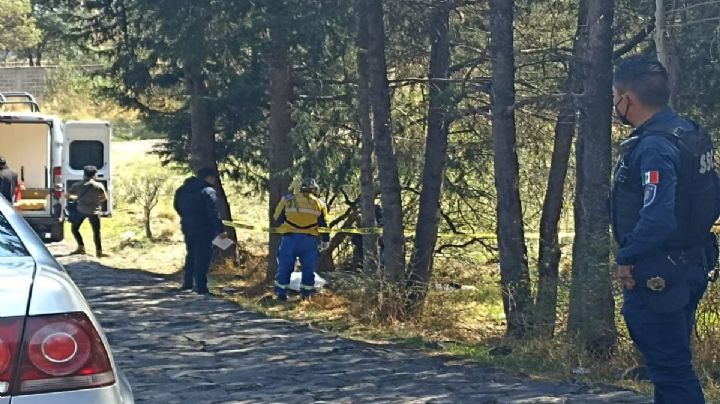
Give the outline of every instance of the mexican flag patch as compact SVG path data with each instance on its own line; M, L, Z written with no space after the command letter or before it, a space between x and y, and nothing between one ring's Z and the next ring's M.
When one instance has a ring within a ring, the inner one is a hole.
M643 174L643 185L647 185L650 184L655 185L659 184L660 179L659 172L660 171L648 171Z

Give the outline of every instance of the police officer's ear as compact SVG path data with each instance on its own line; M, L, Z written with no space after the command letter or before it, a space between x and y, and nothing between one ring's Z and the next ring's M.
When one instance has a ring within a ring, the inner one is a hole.
M636 93L631 90L627 90L621 95L625 98L625 102L629 103L632 106L636 106L641 105L638 97Z

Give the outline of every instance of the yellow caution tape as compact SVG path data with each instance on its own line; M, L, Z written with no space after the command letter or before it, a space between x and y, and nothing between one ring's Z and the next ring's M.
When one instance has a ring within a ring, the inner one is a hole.
M255 230L256 226L249 225L241 223L223 220L222 223L226 226L244 229L251 230Z
M319 228L318 232L324 234L337 234L376 235L382 235L383 229L379 227L371 227L369 228ZM284 234L285 232L276 227L271 228L247 224L235 221L221 221L224 225L241 229L262 233ZM438 237L447 238L465 238L488 239L495 240L497 237L495 233L438 233ZM560 240L574 237L574 233L565 232L557 234ZM540 239L539 233L529 233L524 236L528 239ZM405 232L405 236L411 237L415 235L414 229L409 229Z
M335 234L339 233L367 235L368 234L382 234L382 228L340 228L338 229L322 227L318 229L319 233L328 234ZM223 220L222 223L226 226L249 230L253 230L257 232L281 234L286 232L276 227L271 228L247 224L240 222Z

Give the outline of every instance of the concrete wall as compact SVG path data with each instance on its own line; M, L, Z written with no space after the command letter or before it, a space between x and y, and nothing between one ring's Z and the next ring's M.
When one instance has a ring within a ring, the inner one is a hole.
M0 67L0 92L5 92L18 91L31 93L39 102L44 98L47 78L56 67L50 66L44 67Z

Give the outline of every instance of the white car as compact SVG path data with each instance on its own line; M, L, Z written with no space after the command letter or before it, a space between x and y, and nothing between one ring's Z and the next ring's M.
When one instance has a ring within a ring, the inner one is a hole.
M25 219L0 195L0 404L104 404L135 403L127 378L117 368L105 336L82 294L62 266L54 258Z

